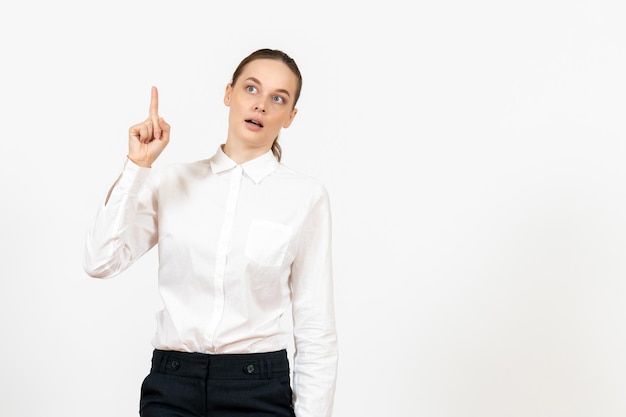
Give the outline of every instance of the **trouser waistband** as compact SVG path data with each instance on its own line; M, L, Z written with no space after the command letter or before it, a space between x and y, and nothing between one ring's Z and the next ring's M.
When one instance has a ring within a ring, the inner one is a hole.
M289 374L289 364L286 350L262 353L228 354L211 354L170 351L155 349L153 354L151 371L160 373L171 374L185 377L207 379L269 379L275 376Z

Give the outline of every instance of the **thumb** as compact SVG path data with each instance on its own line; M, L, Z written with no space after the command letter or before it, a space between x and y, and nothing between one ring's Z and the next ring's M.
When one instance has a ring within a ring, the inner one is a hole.
M167 123L163 117L158 118L158 124L161 130L161 140L169 141L171 126Z

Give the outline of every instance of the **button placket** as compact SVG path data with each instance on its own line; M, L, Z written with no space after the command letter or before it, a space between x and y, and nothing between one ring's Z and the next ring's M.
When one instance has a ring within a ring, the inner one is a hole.
M210 335L211 342L211 346L215 347L215 336L217 328L223 315L224 305L224 284L225 272L228 250L232 234L234 220L243 171L241 166L237 165L233 169L227 201L219 240L217 248L214 280L215 296L215 300L213 308L212 320L213 324Z

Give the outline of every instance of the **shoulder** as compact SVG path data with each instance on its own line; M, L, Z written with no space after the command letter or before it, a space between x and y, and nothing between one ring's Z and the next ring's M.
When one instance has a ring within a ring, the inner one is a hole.
M190 162L181 162L173 163L153 170L154 175L162 179L189 175L193 176L195 174L204 173L208 171L210 166L209 165L208 159L201 160Z
M326 186L318 179L310 175L293 169L281 163L280 162L274 176L278 179L283 182L287 190L294 195L306 196L310 200L314 201L320 199L328 199L328 192Z
M310 175L294 169L287 166L280 162L276 171L276 175L277 175L284 179L300 183L301 185L313 188L325 189L324 184L316 178Z
M193 162L181 162L173 163L159 167L152 168L150 176L150 180L154 187L162 191L174 187L179 187L184 184L191 184L200 181L205 178L210 172L208 160L200 160Z

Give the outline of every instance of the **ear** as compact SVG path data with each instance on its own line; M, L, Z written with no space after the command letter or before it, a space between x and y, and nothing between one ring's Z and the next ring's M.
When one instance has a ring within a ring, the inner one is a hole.
M295 107L291 112L289 118L287 119L283 125L283 128L288 128L291 124L296 115L298 110Z
M230 99L232 91L232 86L231 84L227 84L225 89L224 102L224 103L226 106L230 106Z

